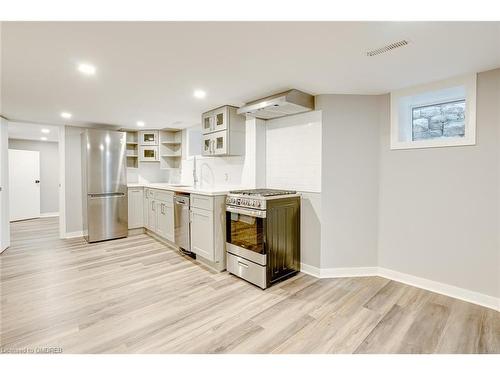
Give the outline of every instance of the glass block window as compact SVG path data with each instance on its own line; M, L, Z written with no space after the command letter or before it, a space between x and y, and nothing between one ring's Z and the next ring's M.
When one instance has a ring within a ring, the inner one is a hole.
M464 137L465 133L465 99L462 100L452 101L429 105L414 107L412 109L412 140L415 141L439 138Z

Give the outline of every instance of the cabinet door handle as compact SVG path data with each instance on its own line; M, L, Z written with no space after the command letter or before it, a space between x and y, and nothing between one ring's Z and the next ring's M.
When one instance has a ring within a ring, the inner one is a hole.
M238 265L239 265L245 268L248 268L248 265L239 261L238 260Z
M155 206L154 208L155 202L153 201L151 202L152 206L152 211L155 211Z

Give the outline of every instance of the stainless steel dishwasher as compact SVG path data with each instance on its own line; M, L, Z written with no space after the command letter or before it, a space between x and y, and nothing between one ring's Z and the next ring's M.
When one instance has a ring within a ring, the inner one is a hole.
M176 193L174 196L174 234L175 244L183 251L187 253L191 254L190 237L190 197L188 194L184 194Z

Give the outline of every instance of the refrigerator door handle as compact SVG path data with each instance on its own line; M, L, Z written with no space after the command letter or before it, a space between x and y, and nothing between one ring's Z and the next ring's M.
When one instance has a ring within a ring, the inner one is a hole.
M97 193L92 194L88 194L88 197L92 199L106 198L121 197L125 197L125 193Z

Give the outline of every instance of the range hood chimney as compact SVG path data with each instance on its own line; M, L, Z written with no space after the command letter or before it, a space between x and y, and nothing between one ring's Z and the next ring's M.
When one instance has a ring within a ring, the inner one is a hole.
M237 113L252 117L266 120L300 113L313 110L314 108L314 97L311 95L295 89L294 89L264 98L250 102L238 109Z

